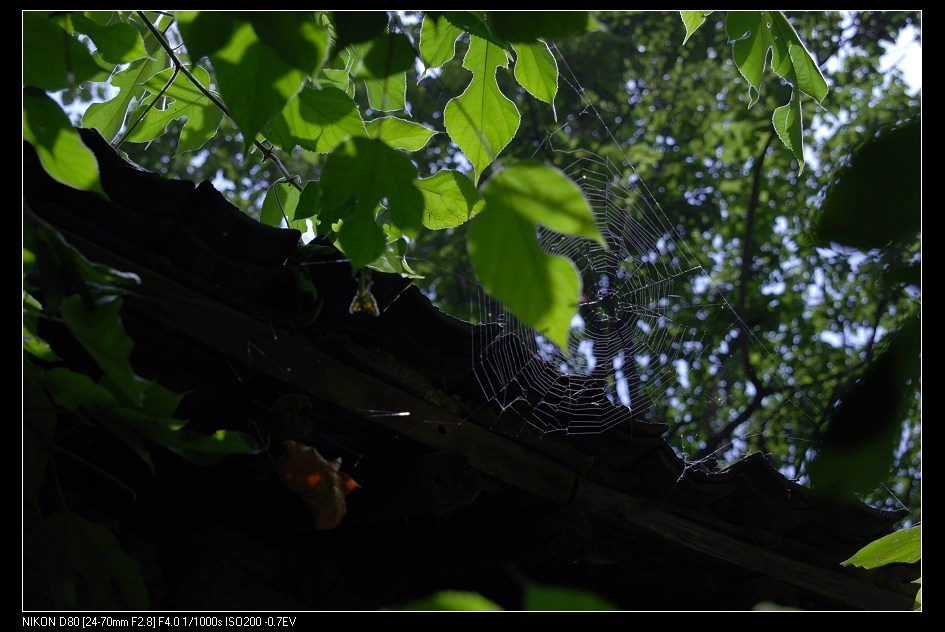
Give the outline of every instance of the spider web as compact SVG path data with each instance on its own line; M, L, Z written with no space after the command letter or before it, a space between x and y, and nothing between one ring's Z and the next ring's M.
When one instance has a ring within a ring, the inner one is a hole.
M567 115L537 146L536 152L560 167L583 191L606 247L587 239L558 234L539 225L535 234L543 251L571 259L580 275L583 290L564 350L559 348L479 288L471 308L477 326L473 340L474 373L487 399L498 408L500 420L516 419L543 432L574 434L601 433L632 419L671 422L679 429L699 416L713 415L719 424L735 420L757 388L742 377L739 383L730 364L741 347L771 358L766 345L751 332L724 296L711 268L704 265L682 238L682 226L673 224L648 190L621 145L588 96L557 47L552 45L559 67L563 87L579 95L583 110ZM788 404L812 420L816 414L802 393L783 385L777 372L765 371L764 383L781 385L764 403L752 423L741 423L729 442L718 449L740 452L752 427L761 431L770 417L782 413ZM609 156L571 147L571 131L578 126L602 139L601 147ZM689 373L712 376L713 386L695 383ZM721 338L707 339L707 332L725 332ZM780 359L767 365L781 366Z

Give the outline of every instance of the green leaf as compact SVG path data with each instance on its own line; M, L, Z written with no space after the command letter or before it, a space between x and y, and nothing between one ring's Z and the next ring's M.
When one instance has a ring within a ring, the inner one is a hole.
M805 163L804 158L803 129L803 118L799 95L796 90L792 92L790 103L775 109L772 118L774 128L782 142L793 153L799 164L799 170L798 175L802 174Z
M79 13L72 13L69 17L75 30L89 36L102 58L109 63L118 64L129 62L147 56L143 41L137 29L130 24L120 23L107 26L101 25L85 16Z
M319 181L310 181L305 183L292 217L292 221L296 221L311 217L317 214L321 207L322 193L322 189Z
M516 55L514 70L514 75L519 84L534 97L552 106L554 112L554 100L558 87L558 69L556 61L547 45L540 41L532 44L524 43L512 45Z
M246 142L251 141L270 119L281 111L292 96L297 93L306 74L294 68L282 59L273 49L262 43L250 24L237 21L236 26L227 44L211 55L211 59L221 93L233 120L239 127Z
M65 610L87 609L100 610L132 609L141 610L148 608L148 595L138 564L123 551L113 533L104 527L73 514L59 513L50 516L37 523L26 539L25 551L41 571L50 587L55 608Z
M418 180L415 185L423 197L424 203L422 222L428 228L435 230L459 226L479 213L484 207L484 201L476 188L467 177L455 171L441 170L432 177Z
M130 355L134 345L125 332L120 317L121 298L113 296L105 296L96 301L95 309L87 309L79 295L73 295L62 301L61 314L66 325L75 337L103 370L114 382L121 393L137 406L143 403L146 382L134 374L130 364Z
M446 131L474 167L474 181L477 185L484 169L491 164L501 151L513 138L518 128L521 118L516 106L500 91L496 78L497 67L507 68L508 60L505 50L479 37L471 36L469 48L463 62L463 67L472 72L473 77L469 85L461 95L450 100L445 108L444 117Z
M489 180L484 191L484 197L488 207L510 209L502 212L514 213L534 224L540 223L557 232L585 237L606 244L597 228L588 203L580 189L559 170L535 161L522 161L504 170Z
M325 87L320 90L305 88L297 95L290 100L281 113L270 122L266 129L266 136L275 144L287 151L291 151L297 145L316 153L327 153L352 136L365 136L367 133L356 103L352 98L339 89L332 87Z
M336 50L341 50L350 45L368 41L386 31L389 19L388 13L380 11L359 11L355 12L341 11L333 11L332 16L335 32L336 42L335 46Z
M59 182L78 189L94 191L105 195L100 182L97 161L94 155L82 142L77 132L60 106L40 90L27 87L23 93L23 138L33 145L46 172Z
M205 94L195 87L189 79L180 73L162 98L174 100L163 109L151 107L144 118L125 140L129 142L148 142L163 135L167 127L172 121L186 117L186 121L182 127L177 148L177 155L198 149L216 134L224 114ZM169 68L149 79L143 86L157 96L173 75L173 69ZM194 67L191 72L203 86L209 88L210 82L208 72L200 67ZM132 115L130 123L134 123L149 104L143 103Z
M31 295L23 290L23 350L41 360L48 362L60 359L48 343L37 334L38 328L39 314L43 311L40 303Z
M63 367L58 367L46 372L40 380L57 405L73 413L87 412L93 415L102 410L114 409L119 407L119 402L115 394L108 387L97 384L86 374L75 372Z
M351 260L354 267L358 268L375 260L383 251L385 242L383 233L375 220L377 205L386 197L392 222L404 231L420 228L424 200L414 185L417 170L406 156L376 139L354 138L339 146L328 158L320 180L323 194L320 220L328 224L343 220L337 232L339 246Z
M561 348L565 348L571 320L578 307L581 283L577 270L569 260L545 253L535 241L535 225L506 209L490 207L487 202L487 208L472 222L468 238L469 255L478 277L487 292L506 305L524 322L541 332Z
M281 60L297 70L307 75L312 74L318 70L326 60L328 49L328 31L315 20L314 12L262 11L260 12L238 12L236 16L252 24L253 30L263 45L275 53Z
M355 57L355 62L351 70L351 75L357 79L379 79L405 72L413 67L415 56L413 48L406 36L399 33L384 33L369 42L350 47Z
M27 213L23 239L35 255L36 262L41 272L40 276L46 313L53 315L58 314L63 297L70 293L77 293L88 306L93 305L95 296L121 294L124 286L141 283L139 277L132 273L118 271L104 265L90 262L76 249L66 242L62 235L50 225L31 213Z
M384 117L369 121L366 126L368 137L379 139L395 149L405 149L412 152L421 149L437 132L420 124L394 117Z
M104 74L104 69L100 67L84 45L41 12L25 11L23 15L23 82L25 86L31 86L48 91L55 91L95 79Z
M380 79L371 79L363 81L367 95L369 107L376 111L383 112L399 111L405 109L406 101L406 88L407 82L406 73L400 73Z
M449 11L442 13L449 23L473 36L475 36L490 42L500 48L509 49L509 43L496 35L484 20L485 16L485 12L481 11Z
M202 57L209 57L214 53L227 44L237 23L232 13L225 11L178 11L176 14L177 24L191 58L195 62Z
M411 611L502 611L501 607L490 600L477 593L461 591L442 591L427 598L404 605L398 610Z
M844 565L851 565L870 569L893 563L915 563L921 558L921 524L913 527L900 530L876 540L865 546L850 558L840 564Z
M771 67L774 72L793 86L821 102L828 92L828 86L816 63L784 15L778 11L753 11L749 12L729 11L726 20L726 32L732 44L735 62L740 72L749 84L750 107L757 101L762 76L769 50L772 50Z
M133 409L116 409L107 416L111 418L110 428L115 428L116 423L123 424L138 434L163 446L178 455L192 462L203 465L212 464L229 455L240 454L246 455L259 453L260 449L254 440L244 433L221 429L210 435L203 435L191 431L184 426L185 422L174 419L156 418Z
M162 71L166 65L166 54L162 49L152 53L153 58L140 59L132 62L128 68L113 75L109 81L112 86L119 89L119 93L107 102L91 104L83 114L82 127L98 129L109 143L114 140L123 126L129 105L143 96L145 91L142 85L154 75Z
M921 577L911 583L919 584L919 588L916 594L915 599L914 606L914 610L918 610L921 609L922 603Z
M906 419L914 392L913 385L919 381L921 361L921 324L917 315L900 320L896 330L887 332L872 359L839 395L839 402L829 407L826 428L819 433L819 442L813 460L808 462L808 471L813 487L823 494L831 494L843 497L871 491L887 480L894 466L896 453L902 437L902 422Z
M293 218L295 209L298 204L301 192L293 186L283 182L273 185L268 190L260 214L260 223L276 227L280 226L284 218Z
M522 321L538 330L561 348L565 349L571 321L577 310L581 288L581 280L573 263L565 258L549 255L538 244L535 231L538 222L554 230L593 238L603 243L603 239L595 227L589 206L578 188L559 171L534 163L525 163L504 170L489 180L484 189L485 208L471 225L468 241L469 254L477 275L488 293L505 304Z
M524 597L524 609L530 611L563 611L567 610L580 611L612 611L617 609L613 604L593 594L581 590L533 585L527 586Z
M861 249L882 248L890 243L913 239L920 230L921 218L921 119L915 119L868 140L855 150L848 165L839 171L827 189L816 228L817 236L821 241L832 241Z
M464 31L451 23L443 14L436 15L426 14L423 19L421 29L419 50L423 61L427 68L438 68L453 58L455 54L455 45L458 38Z
M684 39L683 45L685 45L694 32L705 22L706 17L712 13L712 11L678 11L686 29L686 35Z
M29 363L24 363L25 377L23 384L23 494L34 506L39 507L39 494L49 456L52 453L56 427L56 414L52 403L35 376L40 372Z
M323 87L328 86L336 88L344 92L350 97L355 97L355 84L347 70L324 68L321 72L318 78Z
M594 26L587 11L542 11L521 12L513 11L487 12L488 24L496 36L512 43L530 43L539 38L554 40L562 39L589 29Z

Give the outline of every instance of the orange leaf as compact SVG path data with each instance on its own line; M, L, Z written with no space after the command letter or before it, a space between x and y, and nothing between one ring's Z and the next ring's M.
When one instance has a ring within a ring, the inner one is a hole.
M352 491L360 486L347 474L340 471L341 463L340 457L330 462L323 458L315 448L292 440L282 442L287 452L280 467L280 474L287 487L300 496L309 508L315 522L316 529L324 530L336 528L346 513L345 497Z

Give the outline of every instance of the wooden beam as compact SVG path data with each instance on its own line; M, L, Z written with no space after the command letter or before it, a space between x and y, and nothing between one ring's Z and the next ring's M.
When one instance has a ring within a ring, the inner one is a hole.
M439 408L427 401L362 372L311 346L308 340L277 330L148 269L66 232L67 239L94 259L121 270L135 273L141 278L143 291L133 292L125 303L143 317L155 320L235 359L325 401L355 412L389 411L390 416L368 416L367 420L434 449L460 452L478 469L530 493L560 503L566 503L571 499L576 477L572 471L548 458Z
M629 495L606 488L581 477L576 492L576 502L587 513L614 523L627 524L685 549L691 550L748 570L789 583L808 591L813 591L842 603L866 610L910 610L914 601L911 597L849 577L838 570L833 571L772 551L766 550L681 517L657 506L652 500Z

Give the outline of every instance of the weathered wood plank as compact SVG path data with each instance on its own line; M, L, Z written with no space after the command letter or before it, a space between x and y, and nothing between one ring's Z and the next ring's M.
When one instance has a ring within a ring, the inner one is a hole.
M910 610L913 598L847 576L841 572L826 569L755 546L676 515L659 507L651 500L632 496L609 489L583 478L578 481L575 500L587 514L630 525L676 545L723 561L818 593L854 607L869 610Z

